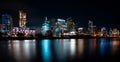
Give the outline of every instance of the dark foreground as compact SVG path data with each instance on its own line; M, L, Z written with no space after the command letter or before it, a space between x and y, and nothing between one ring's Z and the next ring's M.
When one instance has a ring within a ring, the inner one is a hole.
M107 61L118 62L120 61L120 40L118 39L114 39L98 38L93 38L89 39L50 39L28 40L1 40L0 43L0 62L103 62Z

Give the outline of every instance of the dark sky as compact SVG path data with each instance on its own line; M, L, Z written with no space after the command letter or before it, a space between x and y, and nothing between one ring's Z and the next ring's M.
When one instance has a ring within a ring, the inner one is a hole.
M40 26L41 22L43 22L45 16L48 16L49 19L54 18L61 18L65 19L69 17L72 17L75 21L76 22L77 22L80 27L82 26L87 27L88 20L92 20L96 26L101 27L99 26L103 27L104 26L109 28L110 26L113 27L119 27L120 25L119 21L120 15L119 5L118 4L120 3L118 3L113 0L107 0L109 1L101 0L82 0L84 1L78 0L4 0L0 0L0 15L4 13L8 13L8 14L12 15L14 23L14 27L15 26L19 25L17 23L19 19L19 17L18 10L22 10L26 11L27 15L27 21L28 21L27 25L31 25L31 26L35 25L36 26Z

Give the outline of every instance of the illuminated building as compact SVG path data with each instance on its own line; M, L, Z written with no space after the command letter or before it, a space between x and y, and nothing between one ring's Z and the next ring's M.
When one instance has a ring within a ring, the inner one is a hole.
M11 33L12 27L13 26L12 17L8 14L2 14L2 18L1 31L3 33L4 33L6 34L2 36L6 36L5 37L9 35L10 37Z
M57 19L53 18L51 20L51 28L54 38L56 35L55 34L55 30L56 20Z
M76 28L75 30L76 26L76 25L74 21L73 21L71 17L67 19L67 29L70 35L76 35Z
M116 28L114 28L112 32L112 36L114 37L118 37L120 33L118 29Z
M88 24L88 28L89 34L93 34L93 22L89 20Z
M14 27L12 30L12 37L20 37L18 36L23 37L35 37L36 31L36 30L28 28L26 28L26 13L22 11L19 11L19 27Z
M2 25L4 30L10 30L12 27L12 19L10 15L8 14L3 14L2 17Z
M61 35L65 35L64 34L67 29L67 25L64 19L57 19L56 25L55 28L56 35L57 37L61 37Z
M110 38L112 35L112 29L110 27L109 34Z
M23 28L25 29L21 28L15 27L12 29L12 35L13 33L12 37L19 37L16 35L20 33L23 34L23 37L35 37L36 31L36 30L28 28Z
M78 33L79 35L84 34L82 26L81 28L78 28Z
M76 35L76 33L75 24L71 18L69 20L68 18L66 23L66 20L63 19L57 19L55 30L56 34L57 37L66 36L72 35Z
M45 19L45 21L42 26L41 31L42 35L45 36L49 34L48 32L52 30L51 29L50 21L47 20L47 16Z
M19 11L19 27L24 28L26 27L26 13L22 11Z
M78 28L78 32L83 32L83 28Z
M107 31L105 27L102 27L101 30L101 36L107 36Z

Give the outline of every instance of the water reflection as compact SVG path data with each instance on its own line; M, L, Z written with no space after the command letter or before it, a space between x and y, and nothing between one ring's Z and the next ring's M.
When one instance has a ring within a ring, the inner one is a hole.
M68 39L57 39L57 41L56 39L54 43L55 47L55 51L57 60L61 62L66 61L64 60L68 57L66 56L69 56L70 48L70 40Z
M100 54L103 55L104 55L105 51L106 41L103 37L100 42Z
M113 39L112 46L113 44L112 50L112 54L114 54L118 52L120 45L120 41L117 39Z
M71 57L75 55L76 49L76 40L74 39L70 39L70 53Z
M80 55L81 56L84 52L84 40L82 39L78 39L78 55Z
M93 39L89 39L88 42L89 40L88 49L89 52L88 52L90 56L91 56L94 51L96 47L95 48Z
M14 40L12 41L8 41L8 50L11 57L15 58L15 61L20 62L29 62L31 58L35 57L36 53L36 47L35 49L36 45L35 42L31 40L26 40L22 41L18 40Z
M51 51L50 47L51 49L50 45L51 41L49 39L45 39L41 41L42 47L42 53L43 61L46 62L50 62L51 60Z
M101 38L100 43L100 53L103 57L104 56L107 54L112 55L110 54L116 55L114 54L118 53L120 44L120 41L117 39L107 39Z
M35 40L10 40L6 42L7 41L0 42L0 49L1 47L0 55L2 55L6 54L7 58L8 58L15 62L34 62L35 59L35 62L37 61L50 62L54 61L57 62L66 62L67 60L70 61L68 60L73 60L77 58L79 60L83 58L84 59L89 58L89 59L98 57L101 58L105 57L106 56L111 56L111 55L115 57L119 54L120 50L119 45L120 47L120 40L118 39L109 39L102 38L98 39L46 39L38 40L38 42ZM1 58L6 58L5 56ZM10 61L5 61L8 62Z
M59 60L61 62L62 60L62 62L66 60L67 57L72 57L70 58L74 57L74 56L76 52L76 40L74 39L60 39L58 40L59 39L55 40L54 44L55 46L55 51L57 60Z

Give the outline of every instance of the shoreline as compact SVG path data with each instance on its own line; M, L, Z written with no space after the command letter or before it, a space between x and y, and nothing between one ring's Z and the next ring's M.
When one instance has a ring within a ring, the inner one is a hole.
M86 39L97 38L101 38L112 39L116 38L114 39L120 39L120 37L98 37L86 36L81 36L69 37L45 37L41 36L43 37L0 37L2 41L3 40L28 40L37 39L35 40L44 39Z

